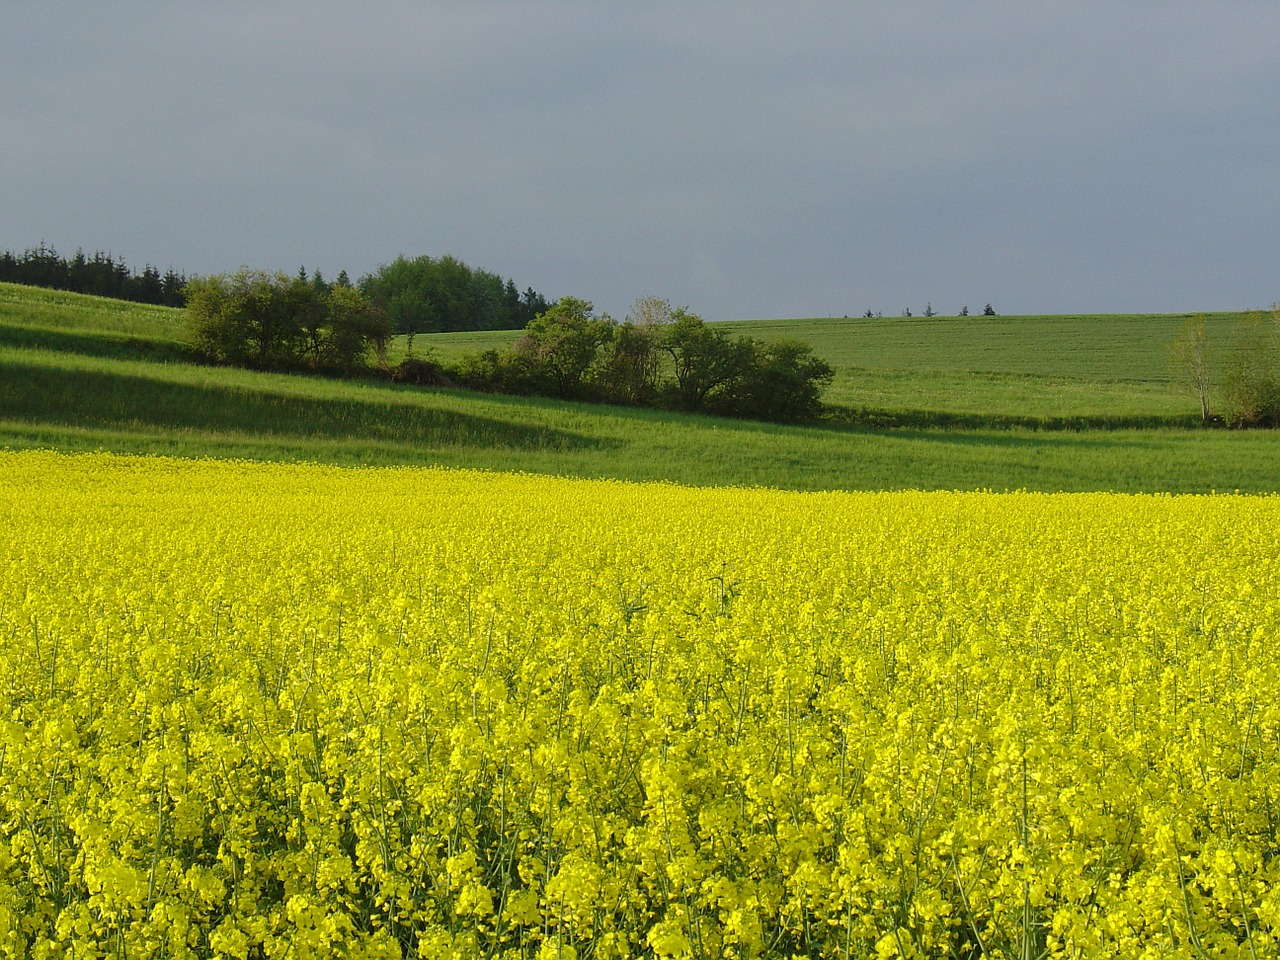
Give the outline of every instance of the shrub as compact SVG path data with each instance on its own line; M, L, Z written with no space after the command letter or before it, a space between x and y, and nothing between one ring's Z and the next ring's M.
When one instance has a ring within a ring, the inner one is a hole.
M746 340L750 351L743 366L717 406L729 415L758 419L792 422L816 418L821 413L820 390L831 382L835 373L830 365L815 356L808 344L792 339L785 339L769 343L756 340Z
M663 301L646 298L664 309L650 311L638 322L613 323L607 316L594 317L590 302L567 297L530 323L525 335L506 352L492 350L466 356L452 370L460 383L470 388L503 393L530 394L664 408L765 420L796 421L814 418L821 413L820 389L832 380L832 367L814 356L810 347L796 340L765 342L732 335L684 309L672 309ZM671 376L661 378L664 355Z
M522 395L538 393L538 383L534 372L524 358L519 356L512 350L501 352L491 349L479 353L465 355L449 371L463 387L488 392Z
M406 358L393 371L392 378L394 382L412 384L422 386L436 386L445 387L454 385L441 364L433 359L425 358Z
M1227 424L1234 427L1267 426L1280 427L1280 310L1273 309L1269 314L1258 311L1248 314L1242 321L1236 333L1235 343L1227 361L1223 384L1223 417Z
M187 283L187 317L197 348L213 361L271 369L307 368L348 373L365 364L372 348L381 362L390 328L385 314L354 288L336 285L331 289L321 289L303 279L242 268L238 272L193 279Z
M658 396L660 363L659 346L662 328L654 324L639 325L629 321L617 326L610 341L604 349L596 380L602 398L609 402L630 405L646 406L655 404Z

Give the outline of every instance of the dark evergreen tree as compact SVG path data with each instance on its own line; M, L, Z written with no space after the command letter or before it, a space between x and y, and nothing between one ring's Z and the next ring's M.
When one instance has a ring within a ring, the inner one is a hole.
M185 276L178 274L171 266L162 277L162 305L174 307L180 307L185 305L185 298L183 293L186 283Z
M144 268L142 274L134 281L138 287L139 299L143 302L155 304L161 303L163 298L163 285L162 278L157 268L148 263Z
M510 328L517 328L525 325L521 321L521 300L519 290L513 279L507 279L503 289L503 297L506 325Z
M545 312L550 306L548 301L539 293L529 286L525 291L521 299L520 321L519 326L523 327L535 317Z

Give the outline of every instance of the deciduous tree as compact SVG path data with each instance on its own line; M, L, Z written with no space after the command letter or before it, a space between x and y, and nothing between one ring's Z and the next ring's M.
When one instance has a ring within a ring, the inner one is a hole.
M235 273L196 278L187 283L188 301L187 316L197 348L215 361L273 369L304 367L349 372L363 364L371 348L381 354L390 330L386 315L354 287L337 285L323 292L304 277L244 269Z
M788 338L771 342L749 339L745 341L750 347L750 356L726 392L723 412L749 418L792 422L815 418L821 411L820 390L831 382L835 373L830 365L813 355L812 347L798 340Z
M700 410L712 392L730 382L742 372L752 353L750 344L733 338L724 330L708 326L700 317L681 308L672 311L672 322L663 329L661 348L671 357L679 405L688 411Z
M566 399L583 395L588 372L596 361L600 348L611 341L614 335L614 325L608 318L595 316L590 302L571 297L565 297L528 323L525 335L514 345L513 352L528 363L536 379L546 379L555 395Z
M1280 426L1280 308L1273 307L1269 313L1255 311L1245 316L1237 329L1233 349L1227 360L1223 386L1223 415L1228 424L1234 426Z
M1172 360L1177 374L1194 392L1198 398L1203 422L1210 421L1210 390L1211 386L1210 349L1205 316L1201 314L1188 319L1172 345Z

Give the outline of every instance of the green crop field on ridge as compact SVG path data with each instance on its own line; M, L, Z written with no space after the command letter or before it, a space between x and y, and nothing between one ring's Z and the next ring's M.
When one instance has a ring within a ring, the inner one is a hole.
M822 357L837 368L895 370L940 370L1082 378L1093 381L1169 382L1171 375L1167 348L1191 314L1117 314L1107 315L922 317L902 318L825 318L724 321L715 324L735 332L767 340L794 338L811 344ZM485 331L417 336L416 347L433 346L446 358L477 350L506 347L519 335L519 331ZM1240 313L1205 313L1211 333L1225 339Z
M1175 425L1195 418L1196 402L1172 376L1169 348L1188 316L1184 315L1096 315L1090 316L1002 317L829 318L729 321L716 325L764 340L794 338L810 344L837 372L823 399L830 404L868 413L869 425L906 421L907 425L929 425L945 414L972 424L1044 426L1036 420L1083 420L1098 425L1112 417L1123 425ZM443 360L453 360L467 352L508 347L520 334L516 330L417 336L413 345L417 355L429 350ZM1240 314L1207 314L1209 333L1222 343L1228 342ZM404 357L408 338L399 337L391 350L394 358Z
M1280 437L1270 432L1210 430L1197 427L1195 400L1168 377L1168 346L1184 318L958 318L858 320L744 321L727 325L756 337L791 336L805 339L837 368L837 381L826 398L837 406L832 422L794 427L537 399L407 387L376 380L340 380L213 367L197 363L187 347L181 311L0 284L0 446L390 465L439 465L709 485L756 485L798 489L1006 489L1183 492L1280 490ZM508 344L518 333L415 337L415 350L448 358L466 350ZM961 348L940 346L941 330L963 334L966 326L988 339L986 369L964 369ZM1084 346L1106 335L1112 346L1089 355ZM1213 329L1225 331L1231 316L1214 315Z

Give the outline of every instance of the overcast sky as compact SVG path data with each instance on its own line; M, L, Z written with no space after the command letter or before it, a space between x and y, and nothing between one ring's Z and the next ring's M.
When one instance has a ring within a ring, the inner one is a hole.
M637 297L653 293L714 319L883 313L977 310L990 300L1001 313L1137 312L1251 308L1280 300L1280 3L1264 2L823 2L351 2L0 2L0 247L20 251L44 241L68 256L80 247L198 275L249 267L363 275L399 255L451 254L555 298L572 293L619 317Z

